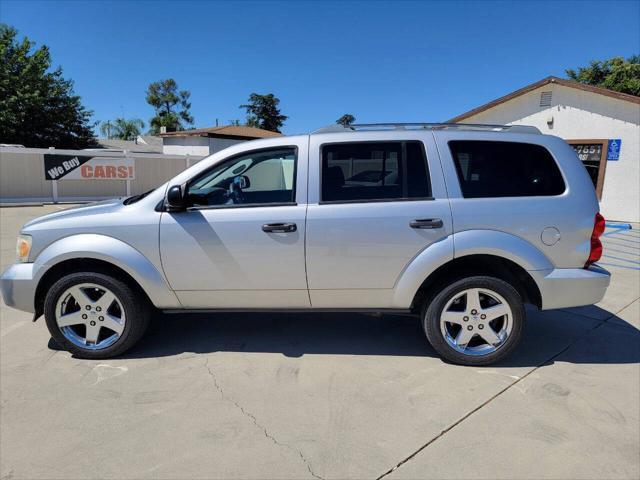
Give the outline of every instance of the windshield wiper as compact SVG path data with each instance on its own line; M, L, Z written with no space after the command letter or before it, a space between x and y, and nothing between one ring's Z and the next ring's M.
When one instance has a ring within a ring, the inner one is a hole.
M155 188L146 192L126 198L123 202L124 205L129 205L138 201L144 198L154 191L156 189Z

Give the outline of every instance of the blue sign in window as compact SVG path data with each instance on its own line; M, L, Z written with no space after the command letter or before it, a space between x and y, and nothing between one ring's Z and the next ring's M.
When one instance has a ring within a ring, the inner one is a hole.
M621 139L608 139L607 156L607 161L617 161L619 160L621 145Z

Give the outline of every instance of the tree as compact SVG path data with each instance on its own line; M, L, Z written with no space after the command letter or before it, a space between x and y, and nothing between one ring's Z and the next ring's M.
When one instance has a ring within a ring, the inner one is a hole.
M570 78L581 83L606 88L612 90L637 96L640 96L640 56L634 55L625 60L623 57L616 57L603 61L592 61L588 67L581 67L576 71L572 69L567 69L566 74Z
M343 114L337 121L336 119L336 124L343 125L341 126L347 127L354 123L356 119L353 115L349 114Z
M101 123L100 126L100 133L108 139L110 139L114 138L113 133L115 131L115 127L114 123L109 120L106 121Z
M143 121L136 118L128 120L122 118L118 118L113 122L110 121L102 122L100 129L101 133L110 139L115 138L123 140L133 140L140 134L145 125Z
M73 93L73 81L63 78L61 67L51 70L51 59L49 49L44 45L32 51L34 44L26 36L21 40L17 40L17 30L5 24L0 24L0 142L24 145L28 147L48 147L80 149L97 145L93 132L94 123L89 122L93 113L81 105L81 98Z
M284 125L284 121L289 117L282 115L278 107L280 100L272 94L261 95L256 93L252 93L249 98L249 104L240 105L240 108L245 108L247 112L246 126L254 127L276 132L280 132L280 128Z
M158 133L161 127L165 126L167 131L177 131L186 129L184 124L192 125L194 120L190 113L191 103L189 102L190 92L183 90L179 91L176 81L170 78L151 83L148 88L146 94L146 100L155 110L155 115L150 121L150 125L152 133Z

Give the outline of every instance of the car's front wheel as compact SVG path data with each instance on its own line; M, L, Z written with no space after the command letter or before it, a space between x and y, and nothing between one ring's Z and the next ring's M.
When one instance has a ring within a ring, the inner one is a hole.
M148 324L150 311L146 298L142 298L127 284L111 276L100 273L80 272L70 274L57 281L49 290L45 298L44 309L46 323L53 338L65 349L82 358L100 359L109 358L123 353L134 345L144 333Z
M508 283L500 279L484 276L475 276L453 282L436 294L423 310L423 326L429 342L440 355L451 362L466 365L486 365L497 362L511 353L521 338L525 321L525 312L522 299L517 291Z

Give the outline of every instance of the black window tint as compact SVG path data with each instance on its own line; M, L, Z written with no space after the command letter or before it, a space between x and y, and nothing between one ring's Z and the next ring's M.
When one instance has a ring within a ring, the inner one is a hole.
M467 198L540 196L561 195L565 190L565 185L561 174L555 161L547 149L539 145L513 142L471 141L451 141L449 144L456 168L463 196Z
M407 172L406 176L407 182L407 198L431 197L431 190L429 180L429 176L427 172L427 165L422 145L417 142L408 142L405 144L407 161Z
M420 142L392 142L386 143L378 142L346 143L327 145L322 148L322 201L363 201L417 198L427 198L431 195L427 165L423 147Z

